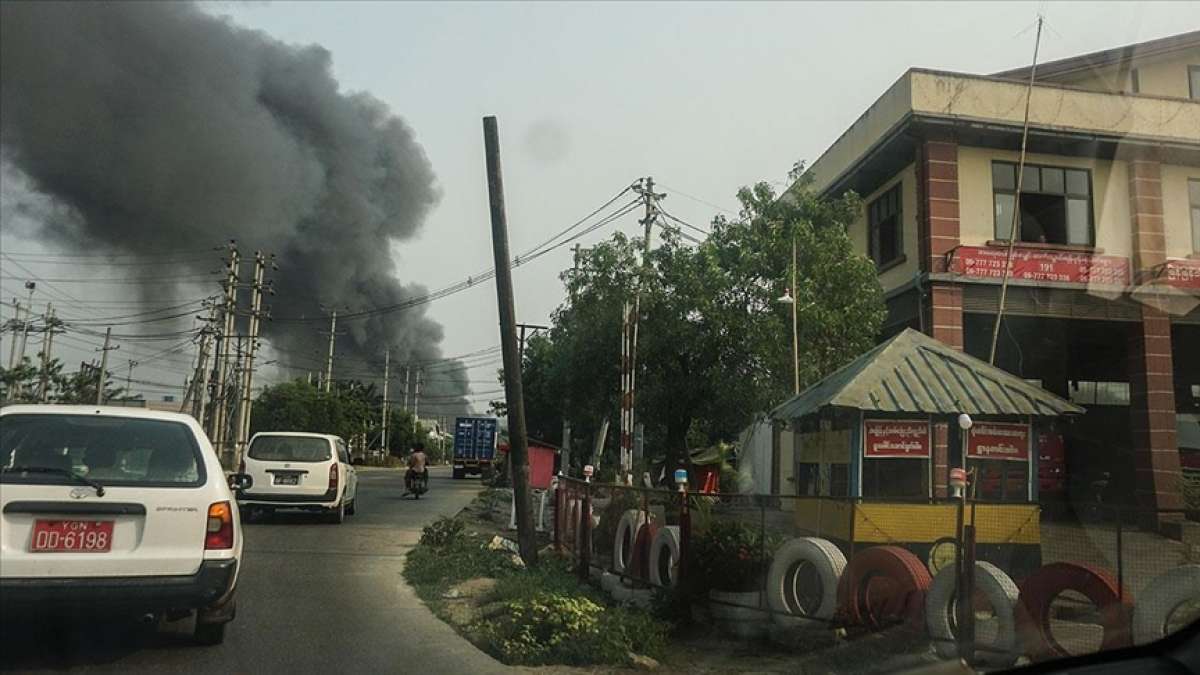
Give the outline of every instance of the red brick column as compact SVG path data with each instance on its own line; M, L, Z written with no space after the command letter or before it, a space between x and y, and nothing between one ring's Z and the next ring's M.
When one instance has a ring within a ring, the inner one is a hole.
M1177 443L1171 329L1169 316L1154 307L1142 305L1142 321L1133 325L1130 336L1129 358L1131 429L1133 440L1137 501L1140 506L1158 509L1182 509L1180 463ZM1165 262L1165 240L1159 163L1155 159L1136 157L1129 160L1129 190L1134 284L1139 283L1153 273L1153 268Z
M957 144L949 141L936 141L926 140L921 147L921 169L919 173L922 185L920 191L921 207L924 217L928 241L922 250L927 259L922 261L924 270L935 273L946 271L946 255L960 243L957 155Z
M1148 272L1165 261L1165 238L1161 186L1160 163L1155 160L1143 158L1129 159L1129 184L1134 283L1140 283Z
M933 425L933 455L932 459L933 465L933 497L944 498L949 496L948 487L949 463L948 432L948 423L935 421Z
M1162 509L1182 509L1181 488L1181 471L1177 440L1171 332L1169 318L1159 310L1144 305L1142 322L1133 325L1129 348L1131 430L1133 438L1137 501L1142 507Z
M946 256L960 243L957 155L957 142L944 140L924 140L918 148L918 215L922 271L933 273L946 272ZM942 282L932 282L925 323L926 331L935 338L958 349L963 350L962 289L959 285Z

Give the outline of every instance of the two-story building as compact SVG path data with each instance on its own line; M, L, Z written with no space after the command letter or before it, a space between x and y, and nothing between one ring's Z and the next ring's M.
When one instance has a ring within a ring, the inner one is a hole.
M907 71L811 165L817 191L832 196L852 189L864 198L864 210L850 232L857 247L876 261L889 308L884 337L911 326L984 360L989 359L1006 264L1009 281L995 364L1087 408L1087 414L1054 430L1065 449L1067 484L1081 489L1108 471L1120 495L1136 494L1140 505L1161 509L1181 508L1179 425L1195 424L1200 408L1200 100L1200 31L1038 65L1032 88L1028 67L985 76L914 68ZM945 495L948 469L961 461L947 447L955 432L942 424L935 428L928 486L933 495ZM1031 464L995 464L1003 475L986 488L1002 493L1009 484L1023 484ZM1017 178L1028 94L1027 162ZM1011 258L1007 246L1016 208L1018 227Z

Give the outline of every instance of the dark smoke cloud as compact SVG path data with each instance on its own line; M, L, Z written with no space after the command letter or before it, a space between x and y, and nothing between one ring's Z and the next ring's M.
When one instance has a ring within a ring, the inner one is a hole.
M292 46L203 13L194 5L175 2L101 3L3 2L0 9L0 137L7 172L14 167L33 188L73 214L42 221L39 238L59 248L155 256L166 250L201 250L235 238L244 253L259 248L278 254L273 313L277 316L322 316L321 305L357 308L394 304L425 291L396 281L389 245L413 237L439 196L431 165L407 124L368 94L341 92L331 73L331 55L320 46ZM340 325L339 353L352 357L350 368L362 370L364 361L378 362L385 345L396 347L395 361L439 359L442 328L419 309ZM323 324L277 324L266 326L268 340L287 352L280 360L294 360L292 353L313 354L324 344ZM443 374L425 390L436 397L464 393L466 373ZM155 296L182 292L158 285ZM186 272L209 271L215 261Z

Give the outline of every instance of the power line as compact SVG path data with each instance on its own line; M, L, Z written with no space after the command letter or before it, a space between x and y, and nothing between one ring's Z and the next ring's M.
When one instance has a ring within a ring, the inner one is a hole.
M718 210L735 216L740 215L736 212L703 199L664 185L659 182L658 186L663 189L701 204L709 206Z
M426 294L393 304L343 314L339 312L339 319L350 320L370 317L400 311L429 303L466 290L493 278L495 274L494 269L488 269L471 276L466 279ZM533 249L528 253L513 259L512 264L514 268L533 261L556 249L566 245L604 226L634 210L641 204L640 199L634 199L622 206L618 210L586 228L548 248ZM276 323L309 323L326 321L325 317L277 317L272 320Z

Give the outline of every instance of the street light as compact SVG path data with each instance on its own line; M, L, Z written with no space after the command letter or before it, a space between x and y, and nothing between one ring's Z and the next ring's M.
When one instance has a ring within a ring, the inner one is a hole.
M797 242L794 234L792 240L791 273L791 289L785 288L784 294L777 301L791 306L794 372L794 394L798 395L800 390L798 342L798 332L796 292L797 266Z

